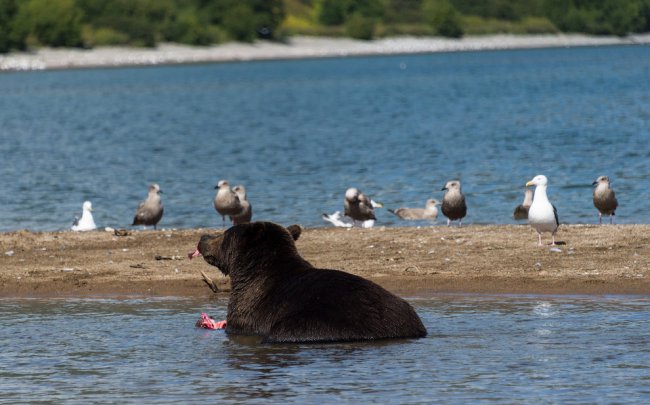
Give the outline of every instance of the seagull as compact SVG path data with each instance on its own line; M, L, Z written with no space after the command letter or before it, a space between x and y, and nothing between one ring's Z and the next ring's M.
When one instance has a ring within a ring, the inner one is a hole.
M149 186L147 199L140 203L135 214L132 225L145 225L143 226L153 225L154 229L157 229L157 224L162 218L164 209L162 204L160 195L162 192L159 185L154 183Z
M82 215L80 219L76 218L72 225L71 230L76 232L81 231L89 231L97 229L92 214L92 205L90 201L84 201L82 208Z
M234 225L236 225L250 222L252 218L252 206L247 199L246 188L242 185L237 185L232 189L238 197L240 202L242 211L239 215L231 216L231 219Z
M610 216L610 224L612 224L614 215L618 205L614 190L611 187L609 178L606 176L600 176L591 184L596 186L593 192L593 200L594 206L599 210L599 224L602 224L602 215L605 214Z
M533 200L528 212L528 216L529 224L538 232L538 246L542 246L541 232L550 232L552 235L552 241L551 245L555 245L555 234L559 226L559 221L556 207L549 202L546 191L548 182L547 178L543 175L537 175L530 181L526 183L526 186L536 185Z
M353 226L353 224L348 222L345 222L341 217L340 211L337 211L332 214L323 213L322 216L323 220L324 220L331 223L336 227L340 227L349 228Z
M390 209L388 211L392 213L401 219L406 220L424 220L428 219L434 221L438 214L438 209L437 207L438 201L434 199L428 199L425 204L425 208L398 208L394 210Z
M344 201L344 215L350 217L355 223L359 220L362 224L362 227L367 228L372 227L376 218L374 214L374 208L383 207L381 203L372 200L356 188L348 188L346 191Z
M213 204L217 212L222 216L223 225L225 229L225 216L234 216L241 215L243 210L240 200L237 194L230 188L230 183L226 180L220 180L214 188L218 190L214 198Z
M459 220L459 227L462 226L462 218L466 216L467 210L464 196L461 190L461 183L457 180L447 181L445 186L440 190L447 190L443 198L441 209L443 214L447 217L447 225L450 226L452 220Z
M524 199L522 203L516 207L513 213L513 218L516 220L523 220L528 218L528 212L533 200L533 191L526 187Z

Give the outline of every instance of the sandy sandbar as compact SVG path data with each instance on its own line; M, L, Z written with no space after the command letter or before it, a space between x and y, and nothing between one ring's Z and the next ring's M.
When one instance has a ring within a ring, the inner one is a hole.
M401 295L425 295L442 292L540 294L650 294L650 225L563 225L557 238L565 243L556 248L538 247L536 233L527 225L515 226L500 225L456 227L447 226L358 229L325 228L307 229L297 243L298 251L316 267L341 269L370 279ZM99 231L87 233L18 231L0 234L0 293L1 297L132 295L209 295L213 293L202 283L200 271L206 272L226 291L229 280L202 259L187 260L186 254L194 249L201 234L218 232L211 229L185 230L133 231L127 236L116 236L110 232Z

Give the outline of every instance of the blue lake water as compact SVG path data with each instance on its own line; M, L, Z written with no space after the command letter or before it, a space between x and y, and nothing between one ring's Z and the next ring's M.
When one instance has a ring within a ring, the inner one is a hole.
M469 209L465 223L512 223L511 212L523 196L523 185L536 174L545 174L550 180L549 193L564 223L594 223L598 217L591 200L591 183L599 175L609 175L620 201L617 223L650 223L650 47L637 46L457 53L380 57L14 73L0 73L0 229L66 230L86 199L92 200L98 226L128 227L138 203L145 198L149 182L161 184L165 211L161 227L221 226L212 204L215 183L222 178L247 186L256 219L325 227L320 213L341 210L344 189L354 185L388 207L421 206L428 197L442 199L441 188L448 179L461 178ZM378 210L378 225L401 224L385 210Z
M553 403L650 403L650 302L647 297L589 297L440 295L431 297L410 299L430 333L428 338L371 343L264 345L229 337L222 331L208 331L193 327L202 311L219 318L226 316L226 296L207 301L193 298L119 299L0 299L0 403L301 403L509 403L526 404Z

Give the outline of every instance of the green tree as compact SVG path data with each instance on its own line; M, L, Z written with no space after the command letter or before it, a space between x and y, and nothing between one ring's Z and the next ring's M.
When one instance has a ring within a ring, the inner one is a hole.
M30 0L21 3L14 21L12 34L15 39L28 36L40 44L57 47L76 47L82 45L81 36L81 12L76 6L73 0Z
M15 38L12 38L12 32L13 20L17 12L18 8L15 0L0 0L0 53L5 53L12 49L17 47L20 48L25 39L20 40L18 44L14 42Z
M284 6L282 0L249 0L245 1L235 0L198 0L199 11L208 23L222 26L225 31L228 32L233 39L249 41L253 39L257 36L272 37L283 20L285 16Z
M257 23L255 14L252 8L248 4L240 3L231 8L228 13L225 14L221 22L223 27L235 40L247 42L252 42L256 36Z
M639 25L634 32L650 32L650 0L641 0L639 4L639 14L640 18Z
M644 3L648 0L545 0L545 9L548 17L561 31L578 32L600 35L624 35L642 30L646 23L644 12Z
M463 31L460 20L460 14L448 0L425 0L423 4L423 12L428 23L435 29L437 34L446 37L459 38L463 36Z
M333 26L344 24L349 6L349 0L322 0L317 3L317 11L318 21L324 25Z
M182 12L164 27L163 34L165 41L196 45L208 45L218 41L218 38L212 35L208 24L200 21L196 10L189 9Z
M422 0L387 0L387 2L383 14L385 23L418 23L422 22L421 10L422 6Z
M375 25L375 21L373 17L366 16L359 12L356 12L347 18L345 25L345 29L348 36L356 39L369 40L373 38L374 34Z

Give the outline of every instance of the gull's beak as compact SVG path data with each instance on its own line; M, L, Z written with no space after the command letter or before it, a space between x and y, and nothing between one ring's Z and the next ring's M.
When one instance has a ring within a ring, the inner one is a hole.
M371 204L373 207L374 208L383 208L383 204L379 202L372 200L371 199Z
M529 181L526 183L526 187L534 185L535 184L531 181Z
M442 189L441 187L441 191L444 191L449 189L447 187L443 187Z
M594 186L598 184L597 180L596 182L595 180L593 183L592 181L592 186Z

